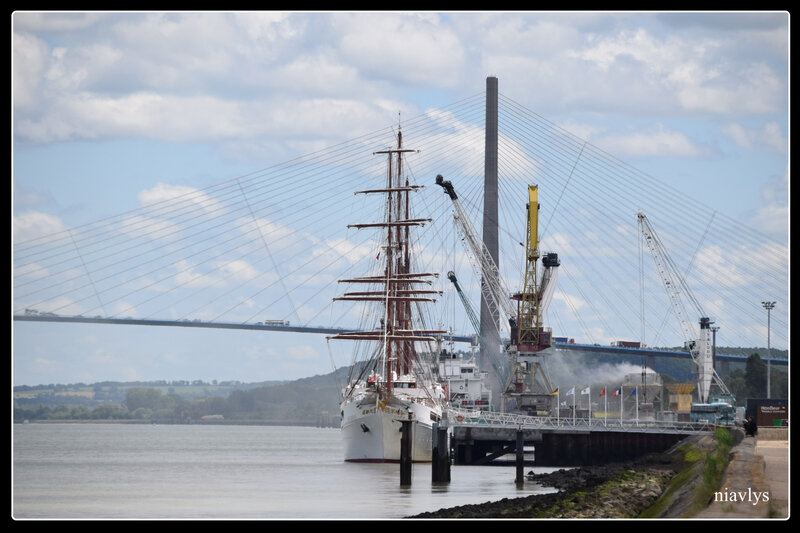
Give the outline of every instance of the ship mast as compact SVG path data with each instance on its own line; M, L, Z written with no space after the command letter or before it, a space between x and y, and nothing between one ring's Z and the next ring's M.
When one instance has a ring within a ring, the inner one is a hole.
M402 132L398 132L397 148L378 151L373 154L387 155L387 169L386 188L357 191L356 194L380 193L386 195L386 212L384 222L379 222L347 225L356 228L383 228L385 232L385 265L383 275L341 280L339 282L384 284L383 291L348 292L334 300L375 301L384 303L384 318L379 329L373 331L341 333L331 338L380 341L384 343L385 376L387 391L392 389L393 374L401 375L408 374L416 356L414 341L436 341L433 335L446 333L445 331L415 330L413 325L412 303L417 302L434 302L433 296L441 291L415 288L420 284L432 285L430 279L436 273L412 273L411 268L411 259L409 237L411 226L422 226L432 219L411 219L409 194L422 187L410 184L403 174L402 161L404 154L417 151L402 147Z

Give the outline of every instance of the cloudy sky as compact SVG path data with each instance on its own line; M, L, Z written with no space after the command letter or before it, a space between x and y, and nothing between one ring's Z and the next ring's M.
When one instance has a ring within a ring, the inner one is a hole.
M184 187L199 189L307 154L395 123L399 112L410 117L484 91L486 76L498 76L501 92L594 145L656 176L668 161L679 187L690 188L700 175L717 179L702 201L732 217L744 217L762 233L788 246L788 14L784 12L722 13L395 12L264 12L224 13L59 13L15 12L12 17L13 238L18 243L136 209ZM159 331L123 326L73 326L14 323L14 377L17 384L135 379L292 379L331 371L325 342L312 335L295 337L290 343L259 338L255 332ZM235 345L238 358L220 357Z

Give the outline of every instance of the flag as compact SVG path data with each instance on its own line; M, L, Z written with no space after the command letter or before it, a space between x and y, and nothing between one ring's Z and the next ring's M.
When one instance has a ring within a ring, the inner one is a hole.
M376 256L376 260L379 260L380 255L380 251Z
M634 389L630 395L631 396L637 395L636 394L637 390L635 387Z
M557 388L552 392L551 391L550 395L557 395L559 391L559 389Z
M574 387L570 389L566 394L569 395L574 395Z
M588 387L584 389L581 392L582 395L589 395L590 393L590 388Z
M599 397L601 397L605 395L606 393L606 389L605 386L599 395Z
M622 393L622 387L620 387L620 388L614 391L613 396L620 396Z

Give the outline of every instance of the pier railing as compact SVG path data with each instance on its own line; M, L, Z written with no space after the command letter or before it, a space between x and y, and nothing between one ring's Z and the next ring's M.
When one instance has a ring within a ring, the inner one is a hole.
M695 422L631 419L609 418L581 418L546 416L535 416L487 411L450 408L447 412L447 426L500 427L505 428L580 431L644 432L651 433L710 433L714 431L715 425L707 421Z

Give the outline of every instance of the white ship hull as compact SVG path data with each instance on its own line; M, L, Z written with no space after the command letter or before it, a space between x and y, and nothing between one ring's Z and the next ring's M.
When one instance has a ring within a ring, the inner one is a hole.
M364 303L363 323L371 325L363 330L341 332L330 338L357 341L358 347L353 353L353 362L342 397L341 409L344 459L351 462L400 462L403 421L411 420L411 461L431 461L432 425L441 418L446 399L443 387L436 379L428 354L437 353L441 337L449 332L427 326L418 307L427 302L436 302L434 296L442 292L432 286L437 273L413 271L412 248L409 231L414 227L423 226L432 219L414 218L410 210L410 194L418 190L401 171L403 154L413 151L402 148L402 134L397 132L397 149L377 152L388 155L386 187L357 191L357 194L377 194L385 196L381 202L384 220L347 226L361 229L374 228L382 234L383 245L377 259L383 257L383 266L370 266L371 274L339 281L357 286L357 290L345 291L337 300Z
M432 431L433 421L441 418L441 410L416 402L397 402L393 405L377 405L373 402L368 403L355 401L351 401L342 406L342 432L345 461L352 462L399 462L401 451L401 420L407 420L410 410L413 421L411 425L412 443L412 462L431 462L432 446Z

